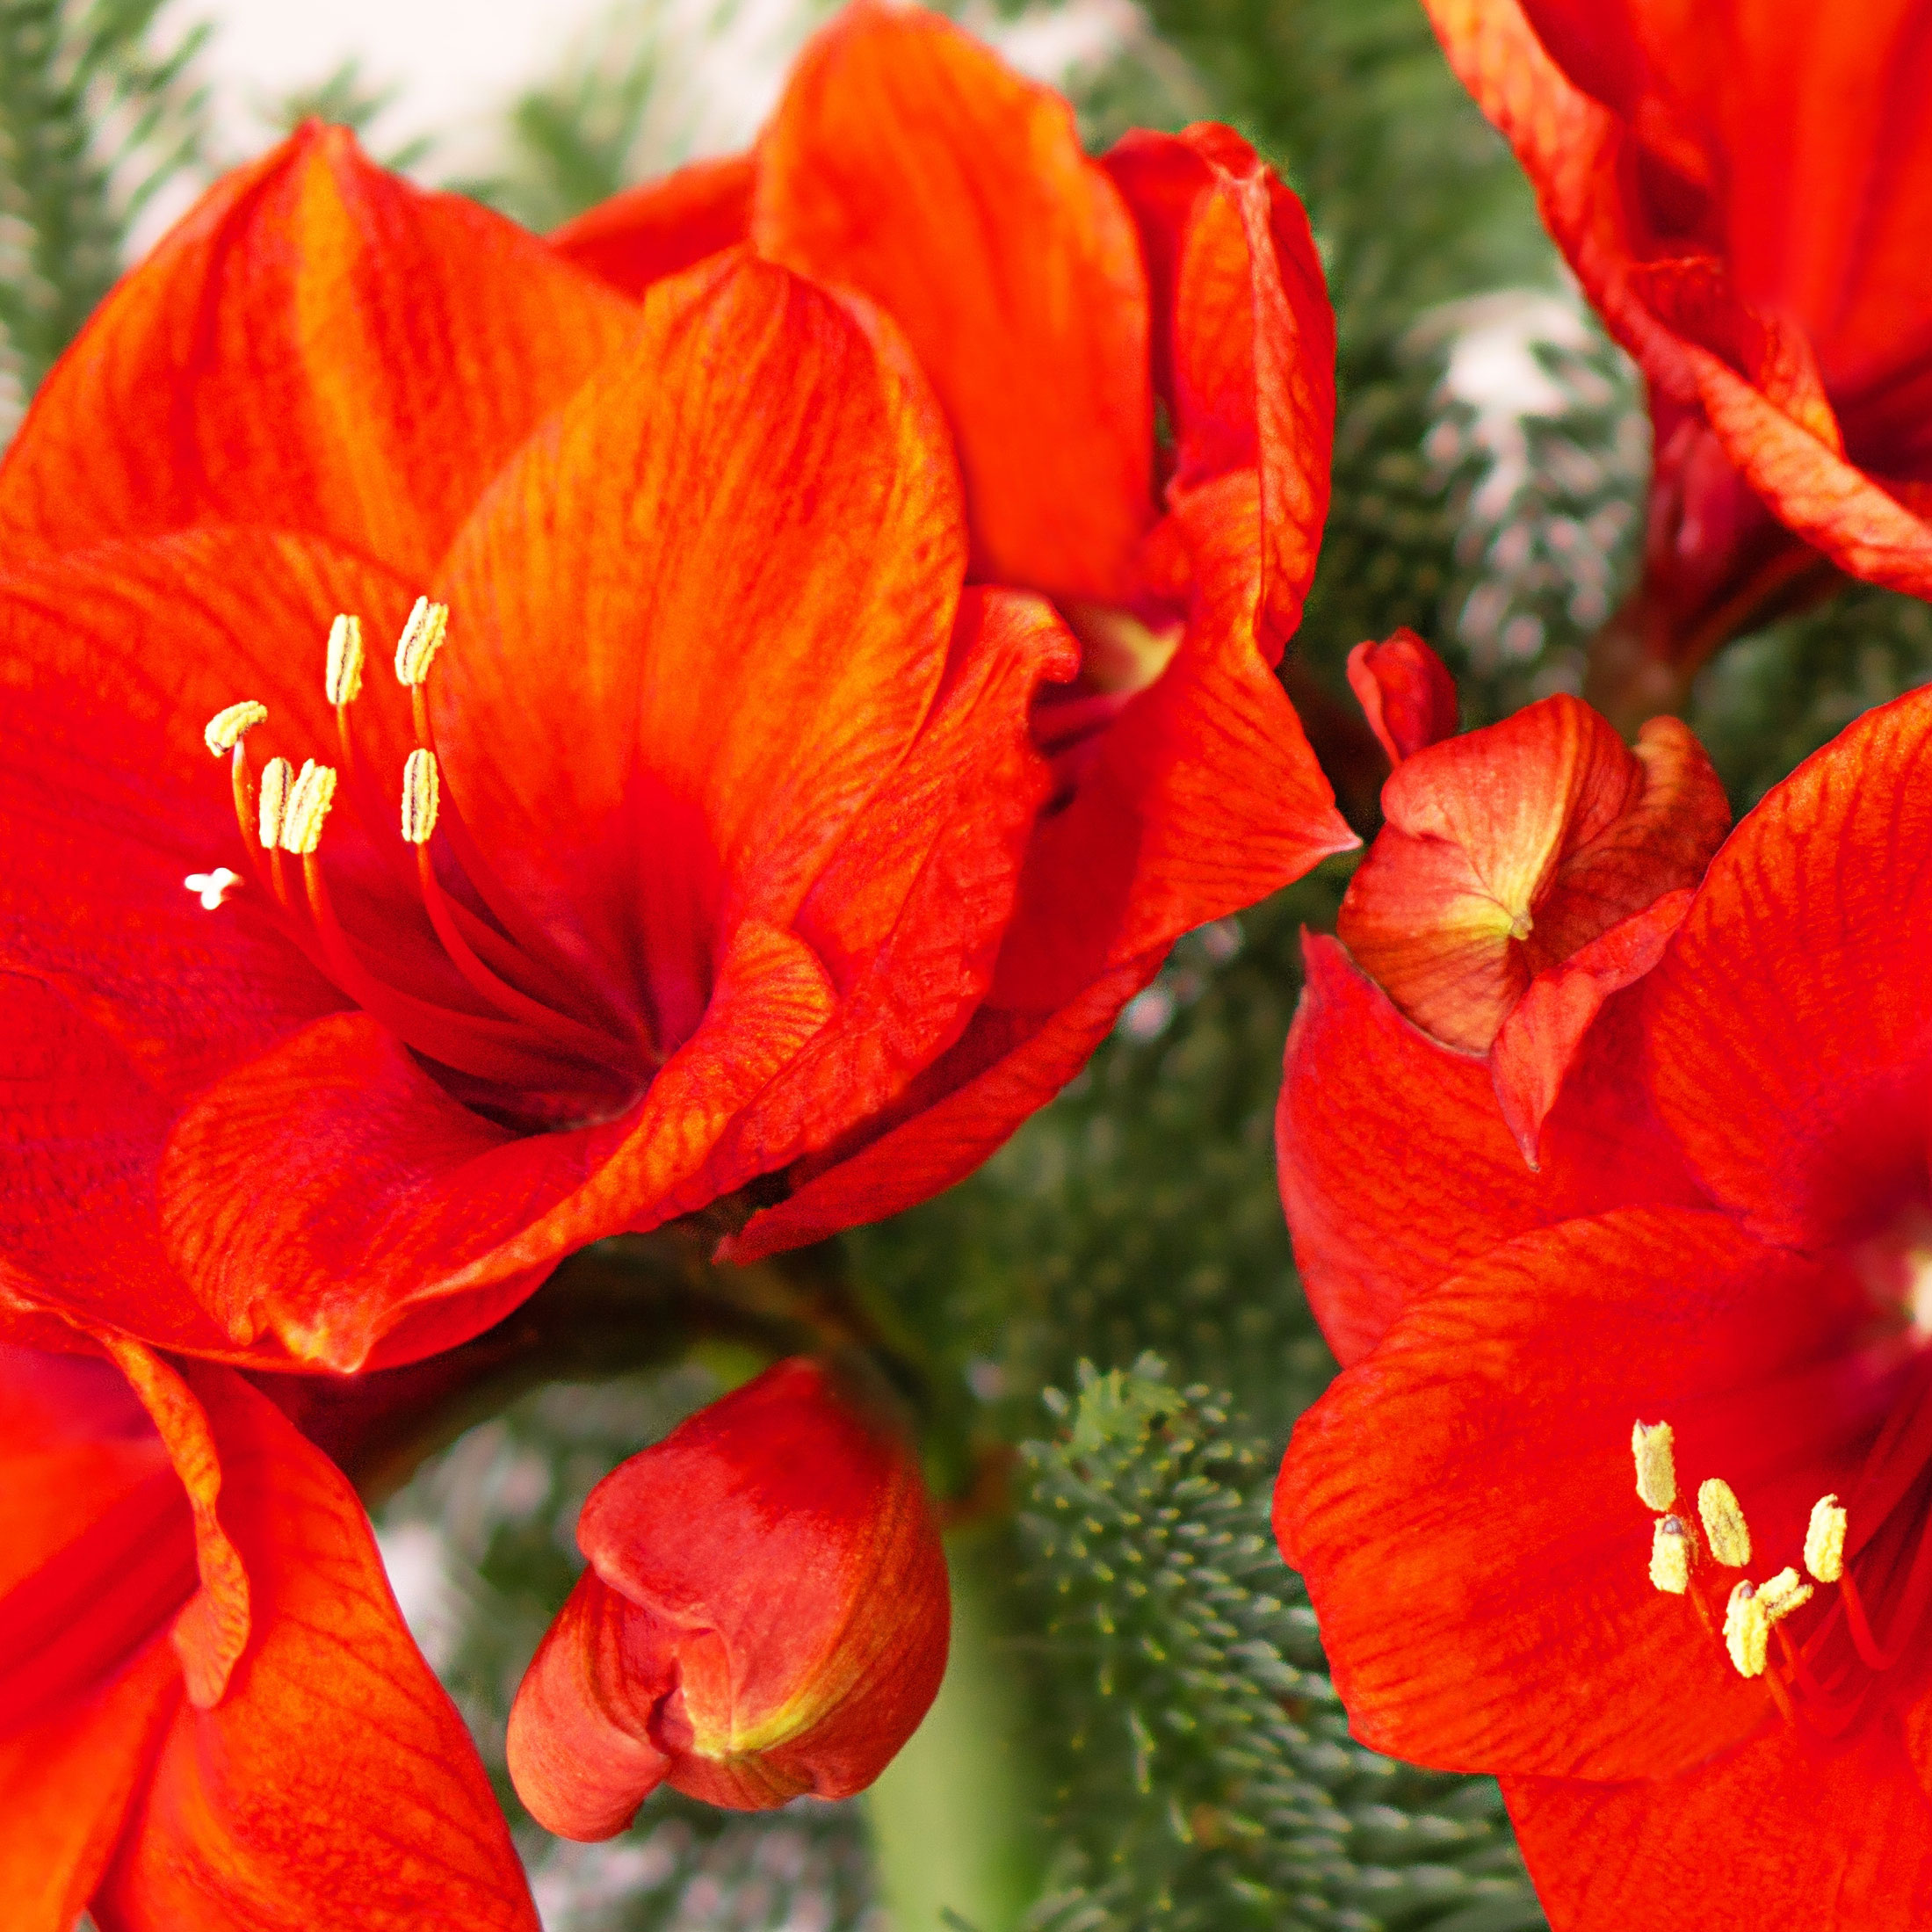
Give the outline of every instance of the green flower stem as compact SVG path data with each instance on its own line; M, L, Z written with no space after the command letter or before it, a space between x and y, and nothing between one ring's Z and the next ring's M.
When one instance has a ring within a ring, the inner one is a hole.
M920 1730L870 1791L867 1800L879 1885L894 1932L1017 1932L1042 1888L1046 1856L1044 1793L1025 1742L1025 1694L1003 1581L1015 1569L1009 1532L1004 1526L977 1525L948 1539L953 1617L950 1661L939 1696Z

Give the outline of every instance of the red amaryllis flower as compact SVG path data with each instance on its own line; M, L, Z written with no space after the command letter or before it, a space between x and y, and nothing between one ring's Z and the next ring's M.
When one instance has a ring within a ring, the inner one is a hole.
M343 133L312 130L224 185L112 295L44 388L0 472L0 654L9 690L0 725L0 1040L7 1062L0 1243L66 1309L175 1349L270 1364L403 1362L481 1330L587 1240L785 1190L785 1170L911 1096L987 995L1049 769L1028 733L1035 686L1073 671L1075 643L1040 600L962 584L967 549L951 443L892 322L771 264L727 257L633 305L485 212L373 170Z
M136 1343L108 1342L112 1357L41 1351L0 1342L0 1895L16 1932L68 1932L84 1908L104 1926L302 1932L319 1925L402 1928L433 1924L535 1931L536 1917L507 1831L467 1731L402 1626L362 1509L340 1474L232 1371L204 1364L177 1371ZM40 1320L43 1337L62 1340L64 1325Z
M573 1839L603 1839L620 1830L659 1782L732 1809L766 1809L807 1791L836 1799L868 1786L912 1733L937 1694L946 1661L949 1624L947 1574L931 1508L909 1448L854 1405L816 1364L784 1362L688 1421L605 1478L585 1503L577 1535L590 1564L545 1639L517 1696L509 1731L510 1766L520 1796L542 1824Z
M1282 1548L1307 1577L1339 1687L1365 1742L1434 1765L1499 1771L1533 1873L1556 1926L1668 1928L1726 1922L1901 1928L1932 1917L1932 1653L1925 1643L1932 1603L1932 697L1920 692L1870 714L1767 797L1715 858L1662 962L1624 1002L1622 1050L1593 1096L1567 1089L1550 1125L1596 1137L1596 1170L1579 1139L1562 1168L1490 1190L1501 1136L1465 1098L1464 1062L1415 1037L1399 1061L1369 1001L1346 991L1303 1031L1288 1077L1306 1090L1357 1053L1380 1082L1400 1079L1404 1134L1384 1110L1379 1166L1359 1143L1348 1174L1354 1279L1326 1285L1358 1312L1347 1370L1295 1430L1276 1496Z
M1680 675L1827 567L1924 597L1932 592L1932 294L1922 257L1932 219L1932 126L1921 108L1932 83L1932 7L1910 0L1848 10L1798 0L1743 0L1712 7L1657 0L1427 0L1449 57L1487 115L1509 139L1538 192L1545 220L1615 337L1639 360L1650 386L1655 453L1643 586L1623 619L1652 663Z
M989 991L960 1041L918 1083L915 1109L885 1108L836 1153L841 1163L753 1222L733 1246L747 1256L850 1220L860 1202L909 1202L964 1172L1072 1073L1183 930L1247 905L1353 843L1273 671L1303 607L1326 510L1333 416L1333 320L1305 215L1294 197L1227 128L1130 134L1099 163L1082 154L1067 103L1011 73L985 48L934 14L858 0L807 48L753 155L691 170L620 197L559 232L557 248L630 293L731 240L881 305L906 331L944 405L963 470L973 580L1024 586L1050 596L1082 641L1078 677L1040 695L1033 730L1054 764L1058 790L1031 840L1019 906Z
M1350 678L1396 765L1381 794L1386 823L1351 881L1338 914L1337 932L1357 962L1420 1028L1446 1045L1489 1058L1499 1104L1526 1159L1534 1166L1541 1125L1604 1002L1654 966L1730 822L1729 806L1708 756L1681 721L1667 716L1644 725L1633 752L1599 713L1568 694L1552 695L1494 726L1438 742L1455 720L1454 692L1445 668L1412 632L1351 653Z

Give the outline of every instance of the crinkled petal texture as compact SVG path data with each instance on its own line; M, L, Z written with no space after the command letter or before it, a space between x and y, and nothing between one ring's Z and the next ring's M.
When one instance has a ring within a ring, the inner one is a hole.
M542 1823L569 1837L595 1840L619 1831L659 1781L733 1809L763 1809L807 1791L838 1798L867 1786L919 1724L944 1671L949 1622L946 1574L932 1513L909 1450L858 1413L814 1363L785 1362L690 1421L607 1477L584 1506L578 1538L591 1563L532 1661L510 1718L510 1764L520 1795Z
M1651 1513L1633 1493L1631 1422L1670 1422L1681 1510L1704 1479L1720 1475L1745 1503L1756 1579L1797 1561L1817 1497L1848 1498L1855 1550L1888 1644L1923 1606L1903 1578L1923 1538L1923 1346L1903 1284L1879 1265L1888 1241L1921 1250L1932 1144L1932 1023L1922 961L1932 920L1932 821L1924 807L1932 697L1917 692L1866 716L1772 792L1716 857L1653 973L1613 1002L1549 1124L1553 1148L1594 1080L1598 1039L1617 1031L1611 1103L1641 1125L1595 1199L1533 1219L1563 1169L1491 1183L1501 1128L1451 1082L1454 1058L1416 1037L1363 983L1314 971L1292 1052L1283 1182L1318 1307L1351 1364L1298 1426L1276 1490L1275 1523L1284 1551L1305 1573L1357 1734L1379 1747L1434 1765L1500 1772L1552 1923L1643 1926L1787 1919L1849 1927L1917 1923L1928 1904L1928 1673L1915 1650L1894 1671L1825 1669L1849 1713L1789 1726L1768 1684L1732 1669L1715 1624L1734 1571L1701 1555L1687 1597L1650 1584ZM1364 1226L1348 1226L1349 1181L1403 1161L1402 1191L1357 1187ZM1844 1617L1820 1604L1800 1613L1797 1641L1825 1643ZM1660 1182L1704 1205L1664 1205ZM1446 1123L1416 1146L1415 1121Z
M1646 556L1647 597L1686 635L1663 650L1694 648L1697 632L1732 627L1793 568L1747 517L1732 515L1723 470L1733 470L1794 536L1850 574L1921 597L1932 592L1932 527L1911 503L1932 472L1932 306L1920 258L1932 209L1932 134L1919 105L1932 83L1932 19L1922 0L1881 0L1852 17L1795 0L1734 0L1722 6L1587 0L1427 0L1444 49L1485 112L1510 141L1537 190L1545 221L1610 329L1646 369L1658 416L1660 457L1686 409L1701 418L1718 445L1708 474L1683 474L1686 451L1675 450L1652 510L1668 512Z
M1100 163L1082 155L1069 108L937 15L860 0L809 46L756 151L748 234L756 249L828 284L862 292L899 322L934 384L959 454L974 575L1053 597L1083 640L1079 679L1040 703L1035 730L1055 760L1056 808L1038 822L995 985L962 1039L921 1083L919 1103L889 1106L835 1150L800 1165L793 1198L756 1217L730 1248L745 1259L915 1200L966 1173L1076 1069L1176 936L1260 898L1352 841L1272 669L1300 616L1327 510L1335 324L1301 206L1228 129L1130 135ZM684 172L594 211L554 238L561 250L630 293L706 245L735 176ZM1174 431L1170 452L1155 450L1155 402Z
M1338 919L1338 936L1408 1017L1438 1039L1471 1052L1486 1053L1534 980L1668 894L1695 884L1729 827L1729 807L1707 755L1676 719L1653 720L1632 752L1599 713L1561 693L1486 728L1433 745L1400 762L1383 789L1386 825L1351 882Z
M201 1367L183 1377L137 1345L114 1344L118 1368L96 1357L0 1347L0 1440L9 1559L0 1576L0 1627L7 1637L0 1695L0 1883L21 1932L67 1932L84 1907L105 1927L262 1931L338 1923L350 1900L358 1928L447 1923L533 1931L536 1921L518 1862L467 1731L402 1626L361 1508L339 1474L230 1371Z
M1074 673L1078 646L1048 605L1009 591L959 592L966 547L952 450L923 379L889 322L774 266L733 256L660 286L594 370L519 443L467 457L467 512L409 535L383 509L351 530L332 483L327 515L264 498L263 516L308 521L300 532L243 525L231 496L120 507L121 539L65 557L29 551L0 578L0 630L11 681L0 770L9 861L0 889L0 1055L10 1096L0 1126L0 1241L66 1309L168 1346L268 1364L409 1360L486 1328L582 1241L690 1213L822 1147L892 1101L958 1039L989 987L1049 771L1028 726L1038 683ZM322 688L322 640L337 610L394 634L421 566L453 614L428 697L443 760L444 813L487 857L488 889L604 1017L611 1050L590 1075L486 1008L439 949L394 819L396 780L416 734L403 692L373 665L356 708L354 770ZM105 306L95 336L153 355L171 302L215 331L204 371L211 420L231 380L230 315L299 313L373 327L326 250L305 269L268 225L295 182L392 275L394 234L435 228L445 210L314 138L295 142L223 219L224 285L170 296L164 273L210 213ZM270 707L246 754L342 763L345 778L315 863L352 950L482 1044L494 1083L349 997L295 886L286 911L257 873L201 727L240 697ZM53 477L67 437L115 438L97 380L117 365L105 349L78 358L21 433L6 478ZM348 354L314 376L362 383L344 407L387 424L437 423L451 366L488 358L449 347L455 364ZM488 249L463 283L452 242L447 298L479 329L496 291ZM181 883L221 866L243 882L212 910Z

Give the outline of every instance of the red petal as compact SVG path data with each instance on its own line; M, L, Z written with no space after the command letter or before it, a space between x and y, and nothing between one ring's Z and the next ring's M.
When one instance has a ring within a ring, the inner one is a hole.
M1382 642L1365 641L1352 649L1346 666L1350 685L1393 765L1457 732L1459 708L1453 680L1441 659L1412 631L1403 626Z
M821 1239L862 1222L879 1219L930 1198L971 1172L1075 1075L1112 1026L1121 1009L1159 971L1161 952L1113 970L1058 1012L1046 1017L982 1007L958 1043L910 1084L894 1103L826 1154L801 1164L797 1190L780 1205L762 1212L719 1248L720 1258L744 1263Z
M224 1470L221 1515L245 1561L255 1595L255 1634L218 1705L177 1716L102 1899L102 1921L141 1932L192 1925L200 1932L297 1932L340 1921L346 1875L351 1875L357 1925L402 1930L432 1923L534 1932L536 1919L507 1830L461 1719L420 1658L397 1613L362 1509L346 1483L264 1400L226 1371L197 1370L192 1385L211 1422Z
M1062 98L1010 73L987 50L937 16L860 1L808 47L761 142L752 234L761 251L815 277L858 289L883 306L908 334L951 419L966 479L975 577L1016 583L1061 597L1125 604L1134 590L1132 553L1154 518L1147 282L1132 222L1111 181L1082 154L1070 107Z
M1634 983L1654 966L1689 907L1693 894L1688 886L1668 894L1618 924L1559 965L1537 974L1498 1033L1490 1056L1493 1082L1502 1117L1529 1166L1536 1168L1541 1128L1580 1053L1586 1034L1608 997Z
M1253 470L1260 480L1255 519L1235 540L1262 559L1260 644L1271 664L1299 623L1327 512L1334 417L1335 323L1319 259L1301 204L1231 129L1202 123L1173 136L1137 130L1122 139L1104 162L1138 223L1153 298L1154 380L1172 414L1175 442L1170 503L1234 471Z
M578 932L585 959L644 982L658 1045L674 1048L697 1026L727 935L746 916L785 926L848 829L915 741L944 677L965 556L952 458L929 394L888 327L870 334L839 301L782 269L727 257L655 291L632 352L601 372L505 474L452 553L447 581L452 635L431 685L450 789L478 842L543 925Z
M460 197L424 194L370 165L345 132L311 124L267 158L223 181L111 295L40 393L0 471L0 528L10 543L73 547L209 521L272 524L325 534L420 582L426 577L485 485L522 441L634 327L635 309L511 224Z
M165 1219L176 1264L227 1329L234 1354L274 1366L289 1357L346 1371L414 1360L480 1334L530 1292L564 1255L594 1239L695 1212L758 1171L715 1151L723 1132L827 1021L833 1002L821 967L796 937L748 922L734 937L699 1028L656 1075L646 1096L626 1117L596 1127L517 1138L453 1102L389 1035L361 1014L330 1017L210 1091L175 1130L163 1180ZM276 1150L277 1190L264 1200L260 1183L264 1136Z
M657 1619L606 1585L594 1570L585 1570L546 1633L518 1688L509 1722L506 1749L510 1772L520 1800L546 1831L582 1842L600 1842L626 1827L644 1798L665 1778L672 1759L652 1740L651 1728L660 1704L676 1685L676 1662Z
M1541 1901L1557 1926L1616 1926L1630 1932L1678 1932L1685 1926L1807 1924L1900 1928L1932 1920L1932 1809L1890 1726L1865 1725L1841 1748L1817 1746L1789 1726L1668 1780L1612 1785L1526 1777L1505 1780L1504 1794Z
M554 230L549 238L553 250L628 296L640 297L651 284L748 238L756 164L750 154L695 162L662 178L626 190Z
M1867 1294L1849 1273L1763 1248L1720 1215L1674 1210L1622 1212L1530 1235L1491 1253L1407 1308L1371 1355L1344 1372L1297 1426L1275 1496L1275 1524L1284 1552L1305 1574L1354 1734L1377 1748L1444 1768L1604 1778L1669 1775L1744 1740L1775 1718L1765 1687L1739 1676L1688 1598L1661 1594L1647 1580L1652 1521L1635 1494L1629 1434L1638 1417L1673 1423L1680 1484L1720 1473L1738 1493L1769 1567L1798 1552L1812 1501L1854 1479L1893 1392L1855 1354L1870 1317Z
M23 1727L0 1724L0 1896L6 1898L9 1932L71 1932L94 1895L164 1727L179 1707L179 1677L171 1649L156 1639L115 1679L84 1700L64 1704Z
M1658 1109L1707 1187L1767 1239L1813 1249L1857 1236L1925 1190L1928 1146L1927 1082L1932 1075L1932 977L1927 973L1925 934L1932 914L1932 695L1917 691L1865 715L1766 797L1714 861L1668 955L1648 981L1647 1081Z
M972 590L963 597L946 684L906 759L867 803L800 908L798 926L841 991L836 1018L740 1121L727 1146L749 1166L768 1172L850 1135L856 1123L894 1103L912 1079L957 1038L986 991L1010 915L1026 843L1049 777L1029 730L1029 710L1043 677L1067 678L1077 668L1078 645L1047 604L1012 591Z
M1330 1345L1345 1364L1366 1353L1407 1302L1501 1242L1575 1215L1624 1204L1692 1202L1699 1198L1669 1142L1629 1094L1632 1015L1617 1005L1603 1017L1545 1130L1541 1172L1529 1171L1502 1119L1485 1063L1444 1048L1412 1027L1332 939L1313 936L1305 941L1307 982L1288 1041L1277 1127L1280 1184L1306 1292Z

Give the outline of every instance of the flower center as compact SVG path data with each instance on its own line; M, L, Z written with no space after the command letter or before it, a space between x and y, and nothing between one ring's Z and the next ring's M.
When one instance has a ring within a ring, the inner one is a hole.
M1834 1493L1820 1497L1812 1509L1801 1552L1805 1578L1790 1563L1759 1583L1740 1574L1752 1565L1754 1545L1742 1505L1723 1478L1706 1477L1697 1489L1696 1519L1677 1511L1673 1430L1668 1422L1635 1423L1632 1438L1639 1501L1655 1512L1649 1574L1655 1588L1689 1599L1708 1632L1722 1641L1735 1669L1747 1678L1762 1678L1784 1717L1826 1738L1842 1735L1858 1719L1878 1679L1906 1657L1932 1603L1932 1536L1925 1533L1932 1499L1932 1373L1922 1361L1907 1372L1896 1405L1869 1452L1849 1510ZM1810 1615L1787 1631L1784 1622L1816 1600Z
M355 739L351 711L362 691L365 657L359 619L338 615L329 633L323 683L336 720L337 763L271 758L255 774L245 740L269 713L253 699L228 706L208 723L205 739L213 755L230 754L235 807L256 879L283 931L337 989L407 1045L455 1096L483 1113L516 1124L561 1127L622 1113L648 1083L661 1059L644 1035L601 999L500 879L471 834L445 783L426 698L427 680L447 633L448 607L419 597L398 642L394 673L409 696L416 744L402 770L400 836L378 829L396 822ZM318 851L338 793L359 821L365 836L414 903L403 915L364 895L338 913Z

